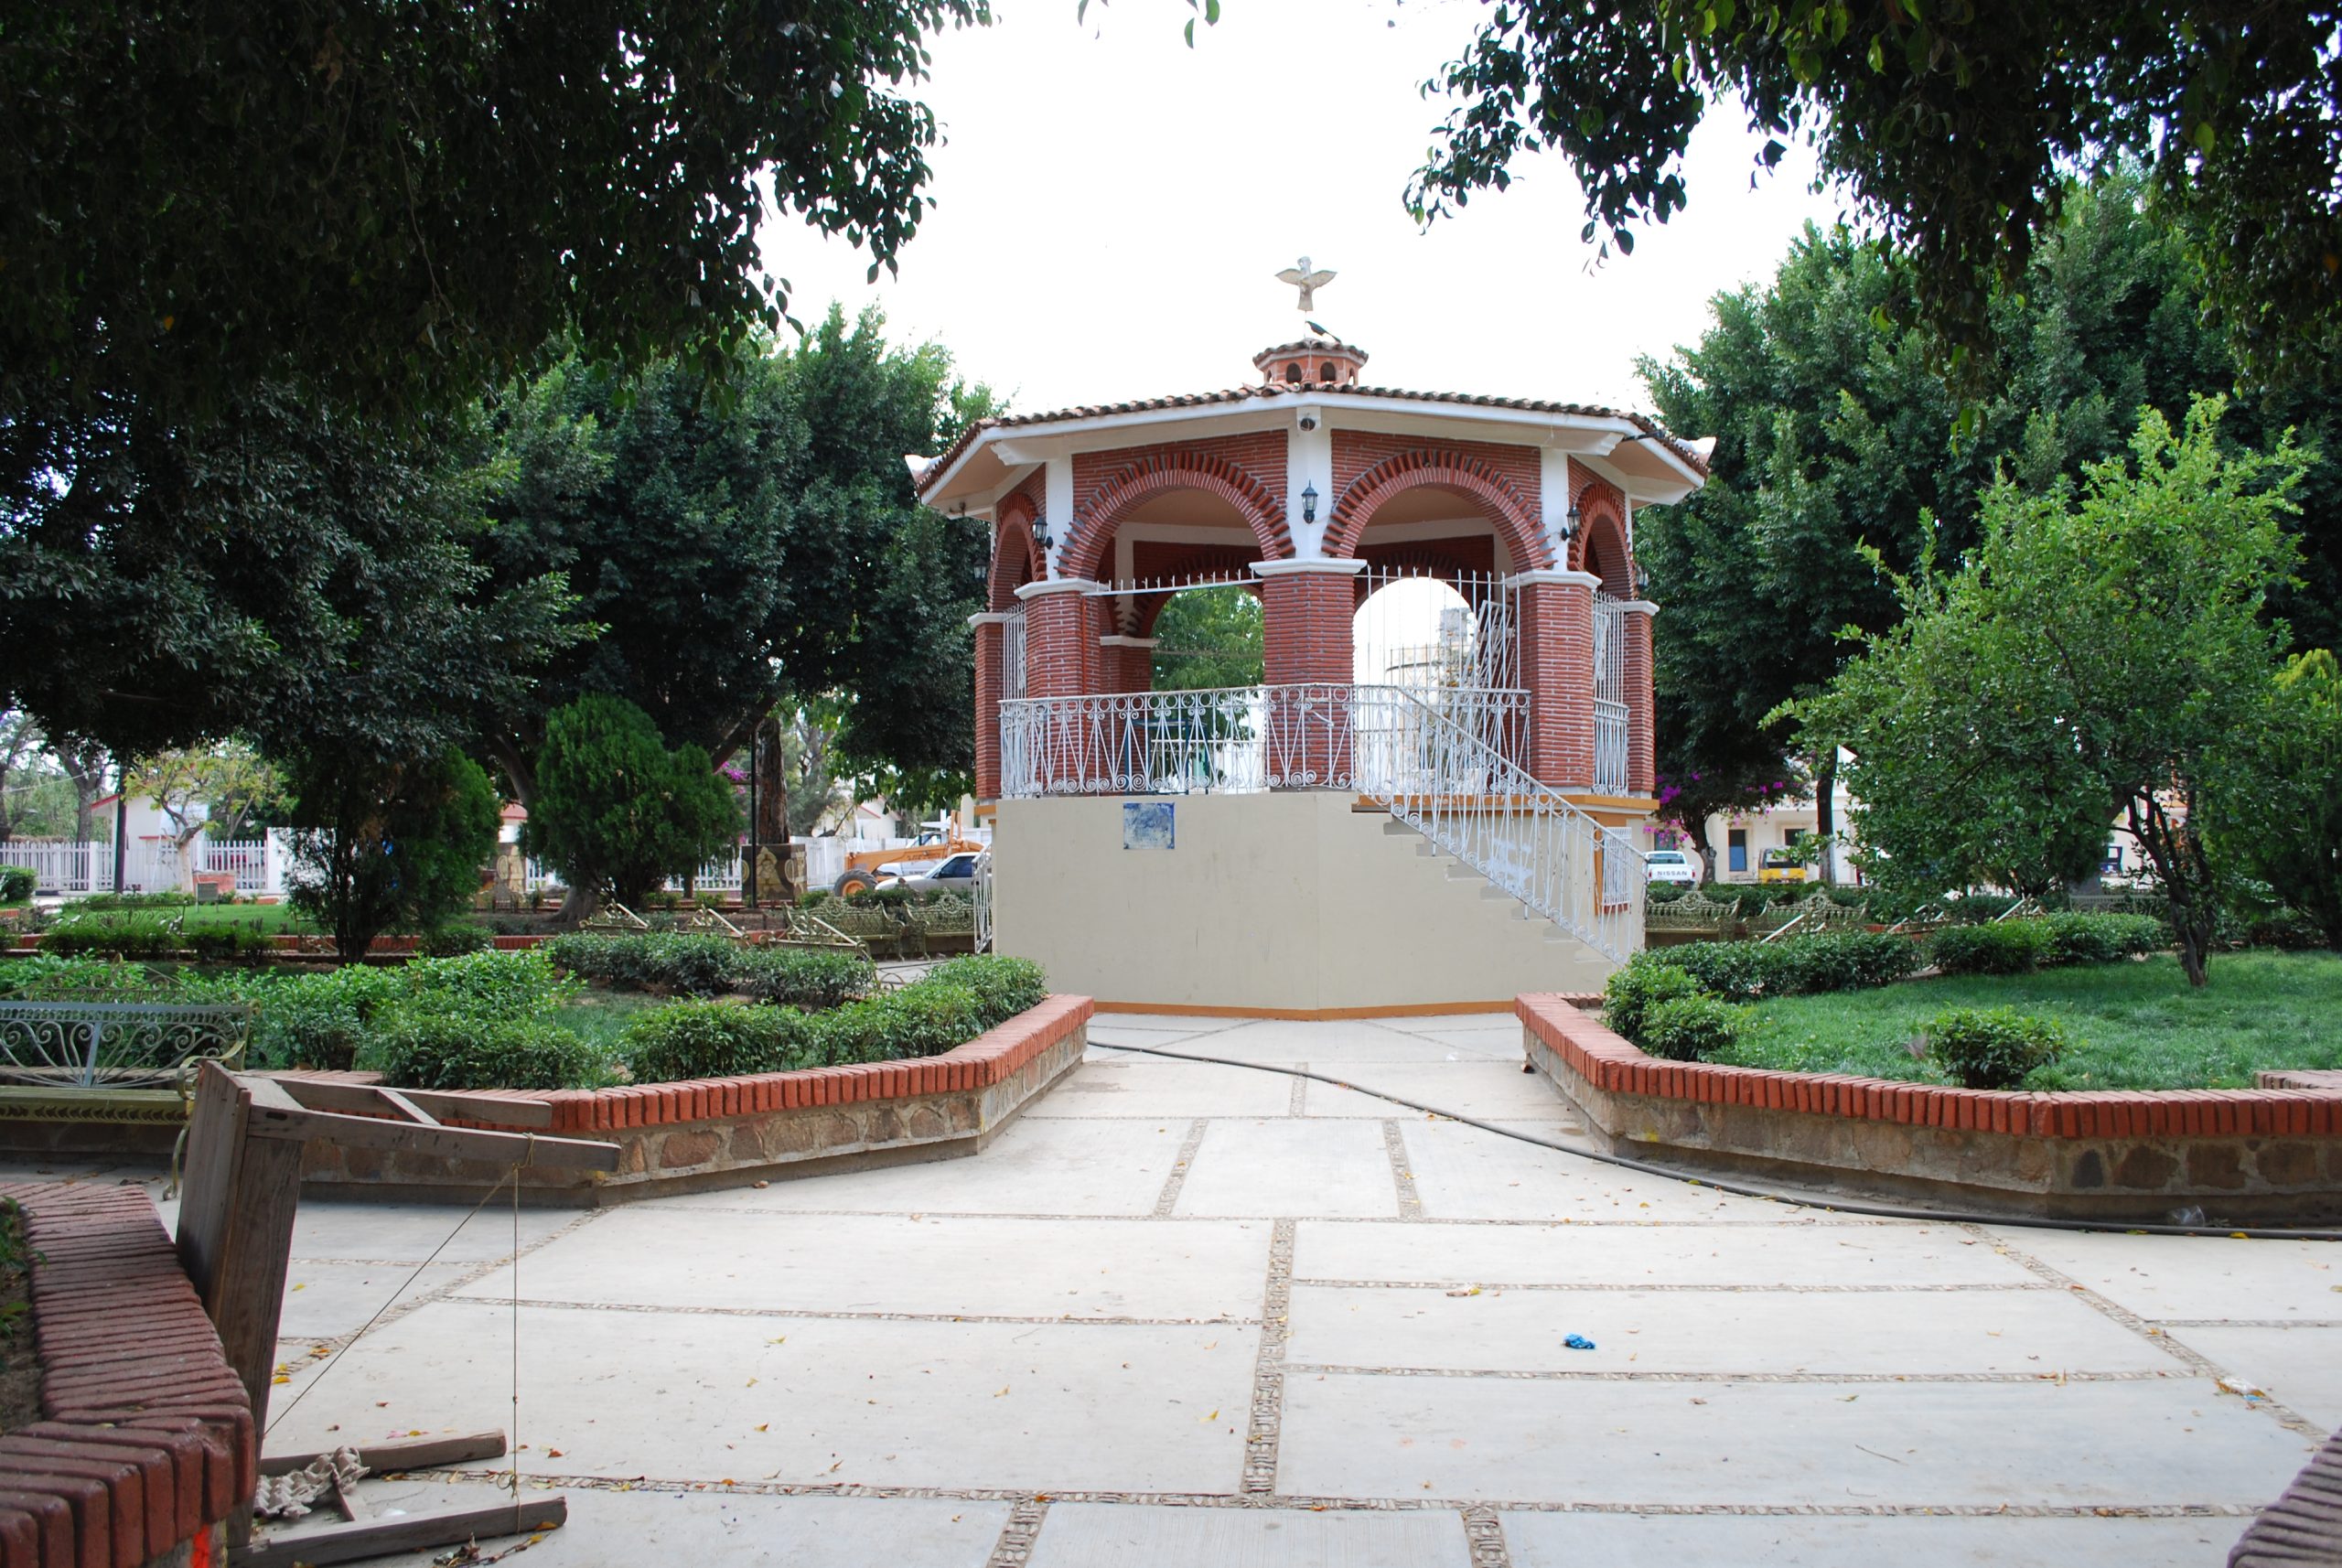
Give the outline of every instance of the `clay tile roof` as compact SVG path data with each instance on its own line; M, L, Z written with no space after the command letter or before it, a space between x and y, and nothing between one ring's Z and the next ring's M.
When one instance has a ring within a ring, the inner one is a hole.
M1402 389L1317 382L1292 385L1276 383L1075 407L1047 412L998 415L976 421L965 429L949 449L920 471L914 487L921 495L976 442L990 430L1024 427L1162 410L1290 397L1322 401L1328 398L1362 398L1456 404L1571 416L1625 419L1703 477L1708 471L1704 458L1645 415L1600 406L1479 394L1424 392Z

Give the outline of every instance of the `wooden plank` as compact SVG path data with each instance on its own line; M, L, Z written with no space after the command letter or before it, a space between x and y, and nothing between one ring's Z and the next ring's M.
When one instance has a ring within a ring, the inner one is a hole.
M524 1534L562 1526L566 1519L565 1498L556 1495L480 1509L372 1520L306 1531L295 1537L231 1548L227 1560L233 1568L295 1568L295 1564L328 1565L484 1539Z
M620 1154L617 1144L525 1133L431 1126L303 1109L279 1090L274 1096L254 1095L247 1128L256 1140L298 1144L313 1138L328 1139L345 1147L374 1148L506 1165L521 1161L534 1166L616 1170Z
M414 1439L400 1439L358 1447L359 1460L372 1474L435 1468L451 1464L500 1457L506 1453L506 1434L500 1430L454 1435L437 1435ZM260 1463L261 1475L276 1476L301 1469L326 1455L319 1452L266 1456Z
M404 1113L413 1121L423 1125L436 1126L440 1124L436 1119L399 1090L381 1086L376 1090L385 1101Z
M485 1101L461 1095L411 1089L390 1090L377 1086L294 1079L274 1079L304 1107L319 1111L380 1114L388 1109L383 1097L393 1093L428 1114L427 1120L491 1121L500 1126L528 1129L550 1129L553 1123L553 1107L542 1101L514 1100Z
M181 1200L177 1240L181 1263L208 1311L213 1303L219 1248L234 1168L244 1141L245 1101L234 1077L209 1062L199 1069L192 1104L181 1187Z

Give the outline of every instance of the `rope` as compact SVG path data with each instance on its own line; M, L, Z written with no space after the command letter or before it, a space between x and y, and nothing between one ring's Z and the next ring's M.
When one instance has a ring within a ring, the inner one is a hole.
M1580 1147L1486 1122L1324 1074L1302 1069L1092 1040L1093 1047L1270 1072L1319 1081L1501 1136L1655 1177L1786 1205L1862 1217L2042 1230L2330 1241L2342 1240L2342 1230L2167 1224L1981 1213L1950 1209L1927 1209L1832 1200L1709 1176L1692 1176L1679 1171L1602 1151Z
M343 1355L371 1330L470 1221L479 1213L509 1179L514 1184L516 1208L521 1165L516 1164L506 1175L483 1193L480 1198L447 1235L392 1294L368 1320L336 1350L315 1378L274 1415L262 1435L269 1435L332 1370ZM517 1305L517 1278L515 1290Z

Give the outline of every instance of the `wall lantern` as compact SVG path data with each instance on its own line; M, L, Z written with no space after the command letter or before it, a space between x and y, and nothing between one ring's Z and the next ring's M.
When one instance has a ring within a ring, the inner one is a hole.
M1035 543L1045 552L1051 548L1053 542L1045 519L1036 518L1030 525L1030 532Z
M1649 581L1649 574L1647 567L1638 562L1634 568L1634 575L1638 595L1647 594Z
M1565 546L1576 537L1581 518L1580 509L1574 503L1567 510L1559 531L1559 538Z
M1306 485L1301 496L1304 522L1314 524L1316 515L1318 494L1312 483Z

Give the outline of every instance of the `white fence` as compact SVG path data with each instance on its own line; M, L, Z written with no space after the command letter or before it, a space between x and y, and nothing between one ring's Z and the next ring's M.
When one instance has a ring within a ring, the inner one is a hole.
M1292 789L1348 789L1374 800L1534 911L1615 961L1639 946L1644 872L1641 854L1625 832L1610 830L1513 763L1488 737L1509 733L1525 709L1525 693L1466 689L1430 693L1392 686L1323 684L1034 699L1002 704L1002 796L1247 793Z
M116 886L114 845L105 842L66 843L14 841L0 844L0 865L26 866L35 873L37 892L70 896L113 890ZM175 890L188 886L178 848L166 841L132 841L124 847L121 886L123 891L153 892ZM201 841L190 847L201 854Z

